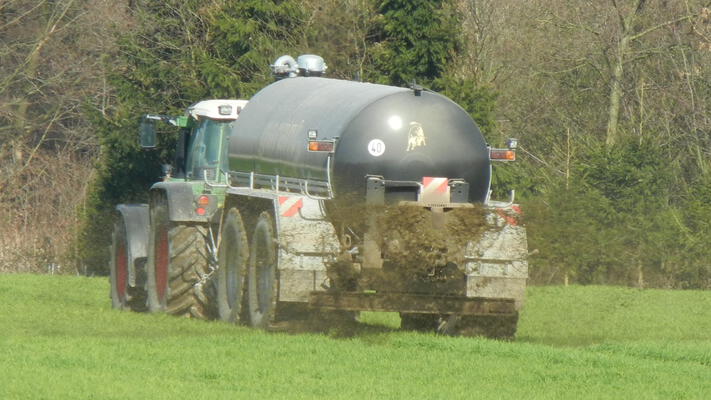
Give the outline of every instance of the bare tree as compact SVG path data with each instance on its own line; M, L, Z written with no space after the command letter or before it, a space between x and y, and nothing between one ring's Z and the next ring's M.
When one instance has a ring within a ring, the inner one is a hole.
M0 270L35 270L58 264L60 259L66 259L75 233L75 224L99 145L88 120L93 104L99 109L109 97L101 58L112 51L116 29L129 22L123 8L108 0L42 0L34 2L22 0L0 1L0 151L0 257Z
M339 78L352 79L364 76L369 62L369 46L373 41L370 36L376 22L376 13L372 1L366 0L308 0L304 3L308 14L303 42L304 50L314 52L324 57L329 67L328 75Z
M608 146L614 145L618 139L618 125L623 89L622 83L624 76L625 64L633 62L637 59L649 57L657 53L657 49L639 49L632 51L632 45L646 36L662 28L690 20L697 15L686 13L663 21L644 24L641 18L648 0L632 0L627 4L622 4L617 0L610 0L618 19L618 34L615 42L612 46L611 69L611 75L606 142Z

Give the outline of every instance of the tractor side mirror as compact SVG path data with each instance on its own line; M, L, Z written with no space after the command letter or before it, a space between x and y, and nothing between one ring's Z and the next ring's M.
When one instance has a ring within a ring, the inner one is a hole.
M151 149L155 148L157 144L157 140L155 126L155 120L144 117L141 121L139 128L139 142L141 147L145 149Z

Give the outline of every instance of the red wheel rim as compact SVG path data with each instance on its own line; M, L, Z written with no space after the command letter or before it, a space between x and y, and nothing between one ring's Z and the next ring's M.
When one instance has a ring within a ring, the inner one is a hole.
M168 279L169 247L167 230L164 226L160 226L158 234L156 252L155 270L156 280L156 288L159 302L164 304L167 289Z
M122 242L118 247L116 257L116 281L115 279L116 292L118 296L119 301L123 303L125 301L126 293L126 287L128 271L127 270L127 262L126 245Z

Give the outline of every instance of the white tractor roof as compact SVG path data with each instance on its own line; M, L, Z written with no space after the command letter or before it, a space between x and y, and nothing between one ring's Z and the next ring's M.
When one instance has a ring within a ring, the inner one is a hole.
M221 99L214 99L201 101L190 106L187 110L187 114L196 119L200 119L205 118L219 120L233 120L237 119L240 112L248 102L247 100Z

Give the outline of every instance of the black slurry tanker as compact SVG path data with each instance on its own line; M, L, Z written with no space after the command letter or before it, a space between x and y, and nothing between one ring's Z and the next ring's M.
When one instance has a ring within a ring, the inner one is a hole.
M191 298L208 300L219 319L266 329L298 315L347 318L359 311L399 311L403 328L456 334L513 337L524 297L527 275L526 230L518 224L520 209L513 203L490 200L491 160L514 160L515 140L505 149L490 149L470 115L450 99L418 87L406 88L322 78L325 66L321 57L306 55L295 60L287 55L278 59L272 67L278 80L260 91L244 106L225 140L224 159L209 176L224 176L193 195L208 197L207 203L217 205L213 216L204 222L204 244L215 259L190 290L197 291ZM169 276L182 273L170 267L180 243L163 243L148 228L149 241L146 288L149 299L161 292L171 310ZM175 296L175 301L185 301L185 297Z

